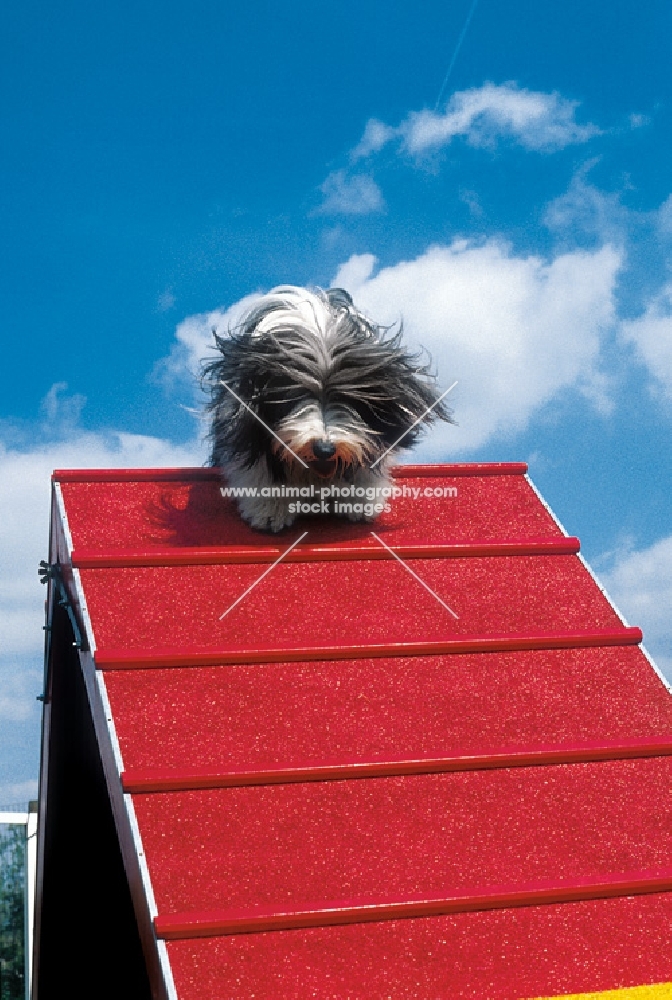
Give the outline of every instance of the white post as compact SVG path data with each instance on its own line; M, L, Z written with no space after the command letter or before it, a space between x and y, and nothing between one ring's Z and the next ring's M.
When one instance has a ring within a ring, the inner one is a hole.
M31 992L32 966L32 950L35 892L37 849L37 802L30 802L28 813L10 812L0 812L0 824L22 825L24 830L25 864L24 909L24 949L25 971L24 976L26 1000L30 1000Z
M31 1000L33 957L34 914L36 885L38 801L30 801L26 827L26 867L25 871L26 881L25 912L25 970L26 1000Z

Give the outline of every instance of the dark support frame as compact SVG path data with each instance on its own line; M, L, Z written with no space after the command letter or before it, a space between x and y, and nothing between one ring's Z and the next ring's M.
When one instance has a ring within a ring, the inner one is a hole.
M150 1000L152 995L108 792L73 630L66 608L60 605L51 586L52 609L46 682L41 775L41 820L33 1000L90 999L93 995L99 1000Z

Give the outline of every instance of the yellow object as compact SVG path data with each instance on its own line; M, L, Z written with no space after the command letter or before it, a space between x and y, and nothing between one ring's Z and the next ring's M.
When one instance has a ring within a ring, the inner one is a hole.
M672 982L604 991L549 997L538 997L533 1000L672 1000Z

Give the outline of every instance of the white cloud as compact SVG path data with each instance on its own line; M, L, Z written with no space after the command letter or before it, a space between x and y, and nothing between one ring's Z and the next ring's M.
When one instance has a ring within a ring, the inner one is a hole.
M650 124L651 120L649 116L639 113L631 113L628 117L628 124L633 129L644 127Z
M26 720L35 710L35 697L40 688L43 636L44 592L37 575L38 562L48 556L50 477L53 470L60 468L139 467L201 465L205 452L197 442L181 446L156 438L119 432L91 433L70 425L74 402L57 396L62 387L56 386L47 395L45 404L55 425L67 430L62 440L34 444L23 449L0 443L0 522L3 528L0 538L0 718L13 721Z
M36 778L28 781L16 782L11 782L0 784L0 808L6 808L10 806L25 808L28 802L37 798L38 792L38 783Z
M360 141L351 153L351 160L356 161L379 151L397 134L397 130L389 126L377 119L371 118L367 123L362 137Z
M503 138L511 139L527 149L539 152L551 152L573 144L585 142L601 132L594 124L579 125L574 118L578 102L569 100L558 94L526 90L511 82L500 85L490 83L453 94L444 111L440 113L426 109L411 112L396 129L374 119L368 121L363 136L350 155L354 159L376 152L396 137L401 138L401 148L412 156L421 157L447 145L460 135L473 147L490 147Z
M640 551L628 551L618 557L611 571L601 576L610 595L629 621L643 628L645 643L666 675L672 680L672 535Z
M473 219L479 219L483 217L484 213L482 205L478 195L476 191L470 189L462 188L459 192L459 199L465 204L469 210L470 214Z
M666 237L672 236L672 193L662 204L657 211L655 215L656 224L660 234Z
M574 175L568 189L548 204L544 212L543 221L546 226L564 238L576 233L587 234L598 238L603 242L623 243L629 228L632 214L622 205L618 194L605 192L588 182L587 177L590 171L600 160L592 159L581 166Z
M37 665L32 668L24 664L19 670L15 664L9 665L0 664L0 720L7 722L26 722L33 714L36 707L36 698L41 689L42 683L42 671ZM35 624L34 614L28 623L34 630ZM41 641L44 633L40 632L38 637Z
M213 342L213 329L221 336L237 326L245 313L252 307L261 293L253 293L243 298L225 310L215 310L190 316L178 324L175 334L177 342L173 347L168 357L161 359L154 367L154 378L167 385L171 385L186 378L190 380L195 393L198 388L198 379L203 359L212 355ZM202 403L203 398L199 392L197 396Z
M332 283L332 287L341 287L347 290L352 291L361 287L367 282L374 270L377 262L375 255L371 254L358 254L353 256L340 267Z
M381 192L374 180L370 176L363 174L348 175L343 169L330 173L320 187L324 200L321 206L317 209L315 214L336 214L359 215L382 211L384 204Z
M407 342L425 346L434 357L443 386L460 380L451 398L459 427L438 426L421 449L424 456L437 458L479 447L495 434L509 434L522 430L537 409L573 389L596 395L598 404L604 407L604 386L599 370L601 338L614 325L614 287L622 255L610 245L594 251L573 251L545 261L535 256L517 256L504 241L490 240L479 245L459 240L448 246L435 246L414 260L401 262L372 275L375 259L370 254L351 258L336 274L333 284L347 287L357 304L379 323L393 324L403 317Z
M158 312L166 312L171 310L174 306L176 302L176 297L171 288L167 288L158 295L156 308Z
M672 283L669 283L653 298L643 314L634 320L624 321L621 326L621 336L625 342L633 344L640 358L648 368L655 384L668 399L672 400Z
M528 150L549 153L573 144L582 143L601 132L594 124L578 124L574 116L579 102L566 99L556 92L550 93L526 90L510 82L500 85L490 83L453 94L442 112L423 110L410 112L396 128L373 117L367 121L362 137L350 153L351 165L380 151L396 139L399 151L421 161L461 136L472 147L494 147L499 140L508 139ZM340 169L330 173L320 187L325 200L313 214L367 214L383 210L385 206L381 190L371 176Z
M594 125L578 125L575 120L575 112L578 102L568 100L555 93L536 92L518 88L514 83L496 85L488 83L481 87L455 93L450 100L443 115L428 111L412 112L399 127L406 150L414 156L448 145L456 136L464 136L469 144L476 147L491 146L501 137L510 137L527 149L542 152L552 152L571 144L585 142L599 131Z

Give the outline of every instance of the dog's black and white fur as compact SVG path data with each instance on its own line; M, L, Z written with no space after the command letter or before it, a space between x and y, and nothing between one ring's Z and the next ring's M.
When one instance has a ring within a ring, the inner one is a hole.
M389 468L399 450L415 443L423 425L435 418L451 420L449 411L443 404L428 366L401 346L401 330L392 335L357 311L348 293L341 289L320 290L281 285L259 299L237 327L224 336L214 333L217 358L204 363L205 388L210 392L212 464L222 467L229 486L261 488L280 484L323 487L326 482L341 486L385 486ZM242 518L255 528L277 532L296 520L285 498L259 495L237 499ZM352 519L372 520L359 514Z

